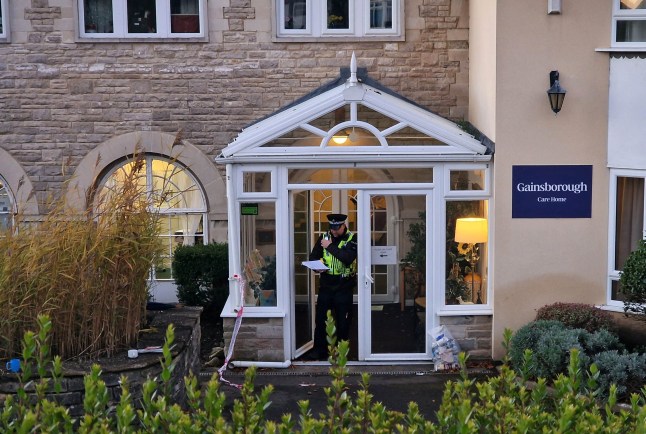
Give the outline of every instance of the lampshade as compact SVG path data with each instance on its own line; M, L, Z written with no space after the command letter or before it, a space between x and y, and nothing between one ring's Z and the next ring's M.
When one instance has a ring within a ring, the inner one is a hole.
M488 241L488 229L487 220L483 218L459 218L456 222L456 227L454 241L461 243L466 243L470 244L483 243Z

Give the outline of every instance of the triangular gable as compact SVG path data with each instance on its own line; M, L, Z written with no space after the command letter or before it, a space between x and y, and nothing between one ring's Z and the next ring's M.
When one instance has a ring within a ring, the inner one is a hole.
M221 153L219 160L269 161L275 159L294 161L319 157L343 156L344 161L353 157L358 160L378 156L408 159L463 160L490 160L492 151L492 143L485 138L478 139L461 128L457 124L434 113L412 102L368 77L362 69L358 75L353 56L353 65L334 81L317 89L271 115L247 127ZM342 146L333 142L331 138L356 132L362 132L353 136L371 140L346 141ZM399 131L413 132L415 140L394 143L393 139ZM332 113L340 111L346 115L336 122L328 122L329 128L320 126L322 118L328 121ZM381 115L380 121L373 121L366 118L365 112Z

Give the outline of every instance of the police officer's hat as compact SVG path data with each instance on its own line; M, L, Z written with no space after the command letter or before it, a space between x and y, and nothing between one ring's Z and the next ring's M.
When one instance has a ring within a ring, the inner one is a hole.
M343 214L329 214L328 213L327 218L329 222L330 228L335 229L339 227L343 224L344 224L347 218L347 215Z

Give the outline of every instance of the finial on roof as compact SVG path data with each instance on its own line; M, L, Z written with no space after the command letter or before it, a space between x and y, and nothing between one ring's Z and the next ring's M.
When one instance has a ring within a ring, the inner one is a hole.
M356 57L354 51L353 51L351 59L350 68L350 73L349 84L350 86L354 86L358 83L357 76L357 70Z

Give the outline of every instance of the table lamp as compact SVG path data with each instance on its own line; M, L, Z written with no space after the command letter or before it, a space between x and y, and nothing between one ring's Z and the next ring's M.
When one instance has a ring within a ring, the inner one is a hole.
M488 227L487 220L483 218L473 218L461 218L457 219L455 232L454 241L458 243L464 243L468 245L467 252L465 256L471 267L471 283L472 295L474 291L475 269L476 264L479 259L478 248L477 244L487 242L488 238ZM476 304L482 304L481 289L482 284L479 285Z

